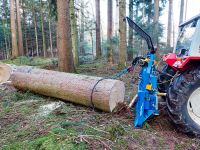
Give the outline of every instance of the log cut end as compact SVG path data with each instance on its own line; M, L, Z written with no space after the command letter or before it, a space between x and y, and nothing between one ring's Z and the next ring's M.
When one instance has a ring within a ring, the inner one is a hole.
M111 91L110 95L109 104L110 108L110 112L112 112L115 107L120 103L122 103L124 101L125 89L124 83L121 81L117 81L114 85Z
M4 64L0 64L0 84L1 84L9 80L11 73L11 69L8 65Z

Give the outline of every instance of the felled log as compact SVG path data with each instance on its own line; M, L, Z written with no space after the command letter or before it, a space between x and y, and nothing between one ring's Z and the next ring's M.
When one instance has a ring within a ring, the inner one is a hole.
M124 84L122 81L110 79L103 79L99 77L88 76L84 75L67 73L47 70L41 69L37 69L29 66L15 67L11 66L13 72L12 72L10 80L15 87L21 90L27 90L44 95L62 99L68 101L82 105L94 107L107 112L112 112L115 107L119 103L123 102L124 98L125 90Z

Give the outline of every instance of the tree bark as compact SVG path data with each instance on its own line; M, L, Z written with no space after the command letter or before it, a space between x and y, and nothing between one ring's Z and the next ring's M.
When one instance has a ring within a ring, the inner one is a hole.
M31 67L26 66L18 67L14 66L15 69L11 75L11 81L13 85L17 88L21 90L27 90L44 95L58 98L75 103L83 105L97 108L106 112L112 112L117 105L119 103L124 101L124 97L125 89L124 84L122 81L110 79L105 79L99 82L98 81L103 78L83 75L73 74L53 71L40 69L35 69Z
M173 48L175 48L175 28L174 15L173 18ZM173 9L173 11L174 11L174 10Z
M92 46L92 54L94 60L94 44L93 35L93 31L90 31L90 34Z
M35 34L35 38L36 52L37 56L39 56L39 52L38 39L37 25L35 10L35 6L32 6L32 13L34 25ZM35 5L33 3L32 1L32 5Z
M172 16L173 4L173 0L169 0L169 4L168 17L168 23L167 38L167 47L170 48L171 46L171 39L172 25Z
M111 64L113 63L113 59L112 46L112 36L113 32L112 27L112 16L113 18L112 13L112 6L113 8L112 4L112 0L108 0L107 15L107 20L108 18L107 24L108 22L107 27L107 42L108 42L107 46L108 56L107 55L108 59L108 63Z
M70 21L70 14L69 9L70 1L68 0L58 0L57 3L57 11L58 15L57 28L57 39L58 57L59 61L58 62L59 69L60 71L69 72L74 72L75 70L73 59L72 48L71 32Z
M79 62L78 59L79 61L78 56L78 35L77 28L76 17L74 7L74 0L70 0L70 7L71 23L72 39L73 54L74 62L75 66L78 66Z
M34 55L34 46L33 42L34 44L32 36L30 40L31 42L31 54L32 58Z
M115 10L116 8L115 19L115 36L118 37L119 31L118 33L119 29L119 16L118 18L119 14L119 0L116 0L116 5Z
M11 55L12 50L11 49L11 43L10 32L8 28L7 32L8 36L7 40L8 38L8 48L7 57L8 59ZM6 24L8 24L8 18L6 16Z
M6 4L7 4L4 0L2 4L3 5L2 16L1 21L2 19L2 26L4 38L4 48L3 46L4 50L2 51L5 51L5 55L4 59L7 59L8 48L7 39L6 29L7 27L6 28L7 23L6 25L7 16L7 12L5 8L6 8Z
M85 54L84 43L84 39L85 25L85 21L84 6L84 1L81 1L81 18L80 33L80 52L83 56Z
M26 49L25 55L29 56L28 55L29 53L28 48L27 35L26 22L26 17L25 8L24 4L22 8L23 10L23 15L24 23L23 21L24 25L23 23L24 27L24 35L25 47L25 51Z
M127 49L126 45L127 47L126 38L126 21L125 23L124 19L126 16L126 1L124 0L119 0L119 34L120 38L119 45L119 65L122 66L126 66L126 57Z
M14 6L14 0L10 0L10 16L11 28L12 42L12 58L15 58L19 56L19 53L17 44L17 40L16 27L15 11Z
M31 49L31 53L30 53L33 58L34 54L34 40L31 32L31 28L30 27L28 32L29 34L28 38L29 36L30 38L30 43ZM28 26L31 27L31 23L29 21Z
M42 41L43 45L42 43L43 47L43 53L45 59L47 56L46 41L45 33L44 24L44 19L43 8L43 4L42 0L40 0L40 9L41 21L42 35Z
M50 47L51 57L53 58L54 57L53 50L52 37L51 24L51 18L48 19L49 23L49 39Z
M141 42L140 46L141 44L140 51L140 55L142 56L146 55L144 54L145 52L144 53L145 50L145 46L144 48L145 41L142 37ZM142 9L142 16L141 21L143 25L145 22L145 8L144 7L140 8ZM157 35L157 34L156 33L156 35Z
M133 29L129 27L128 33L129 31L128 40L128 59L129 61L132 60L133 56ZM133 19L133 0L129 0L129 18L132 19Z
M52 34L51 23L51 16L50 7L51 3L50 5L50 0L48 0L48 4L49 8L48 16L49 30L49 41L50 47L51 57L53 58L54 57L53 50L52 38Z
M137 18L138 18L139 8L140 10L140 5L141 5L139 1L137 1L135 7L135 12L134 17ZM136 37L133 42L135 43L136 47L141 47L139 45L140 41L139 43ZM140 51L138 49L136 52L136 56L139 56L140 55Z
M7 34L6 36L5 22L4 19L6 19L2 17L2 29L3 27L4 40L5 50L2 50L5 52L4 59L7 59L8 48L7 41L7 36L6 38ZM3 48L4 48L4 47L3 46Z
M183 22L184 12L184 0L181 0L180 11L179 24L179 25Z
M155 46L158 47L158 43L159 43L158 39L158 35L159 21L159 0L154 0L154 21L155 27L154 40Z
M96 54L97 58L100 57L101 57L101 37L100 26L101 22L100 17L100 0L95 0L96 8Z
M16 5L17 15L17 19L18 33L18 43L19 55L22 56L24 55L23 45L22 32L21 20L20 7L19 0L16 0Z
M188 0L186 0L185 4L186 2L185 7L185 15L184 18L185 16L184 20L188 19L187 18L187 12L188 4Z
M6 0L3 0L2 5L3 3L3 8L4 16L2 13L2 20L4 25L3 26L4 30L4 34L6 35L4 39L6 42L6 48L7 46L6 51L6 58L9 58L10 54L10 30L8 24L8 19L9 15L8 17L9 12L8 3L10 3ZM3 19L4 17L4 21Z

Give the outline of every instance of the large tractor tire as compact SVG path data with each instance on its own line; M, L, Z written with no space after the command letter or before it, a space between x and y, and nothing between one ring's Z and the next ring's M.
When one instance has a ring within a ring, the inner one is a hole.
M168 91L167 103L169 115L179 130L191 135L196 135L194 136L200 137L200 67L197 67L197 69L189 70L186 71L174 79L174 80L170 85Z

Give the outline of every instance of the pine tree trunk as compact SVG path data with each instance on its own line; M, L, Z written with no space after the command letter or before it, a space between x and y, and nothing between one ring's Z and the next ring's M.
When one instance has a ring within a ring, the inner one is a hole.
M167 38L167 47L170 48L171 46L171 39L172 25L172 14L173 4L173 0L169 0L169 4L168 17L168 23Z
M31 23L29 22L28 26L30 27L28 32L29 34L28 38L29 36L30 38L30 40L31 52L30 54L33 58L34 54L34 41L31 30Z
M31 38L30 42L31 40L31 55L33 58L34 54L34 46L33 42L34 44L32 37Z
M140 7L140 3L138 1L135 6L135 13L134 17L137 18L138 18L138 14ZM133 39L136 46L137 47L139 47L139 44L137 38L136 38L134 39ZM140 51L139 50L135 51L137 52L136 56L139 56Z
M8 48L7 57L8 59L11 55L12 50L11 49L11 41L10 34L10 30L8 28L7 32L8 36ZM6 24L8 24L8 18L6 16Z
M76 17L74 7L74 0L70 0L70 7L71 23L72 39L73 54L74 62L75 66L78 66L79 62L78 61L78 35L77 28Z
M184 0L181 0L181 3L180 8L181 6L180 11L179 24L179 25L183 22L184 12Z
M81 1L81 18L80 33L80 54L84 55L85 54L84 43L84 32L85 28L84 30L85 26L85 20L84 7L84 3L85 2Z
M35 8L36 7L32 6L32 13L34 25L35 35L35 40L36 50L37 58L39 56L39 52L38 39L37 25L35 10ZM34 5L34 4L33 3L33 5Z
M24 25L23 23L24 27L24 35L25 47L25 51L26 49L25 55L29 56L28 55L29 53L28 48L27 35L26 23L26 19L25 6L22 7L23 11L23 13Z
M140 55L142 56L146 55L144 53L145 49L144 51L145 48L144 45L145 43L143 42L145 42L143 38L141 40L141 45L140 43L141 46L140 51ZM146 8L142 7L142 16L141 21L143 25L145 22L145 9Z
M9 11L8 4L9 2L7 0L3 0L3 6L4 16L2 13L2 19L4 18L3 22L4 26L3 24L4 32L5 36L6 35L4 39L6 42L6 48L7 46L6 51L6 58L9 58L10 54L10 30L8 24L8 15L9 17L8 12L9 14L8 9Z
M118 18L119 14L119 0L116 0L116 9L115 7L116 11L116 12L114 16L115 16L115 36L118 37L119 31L118 33L119 29L119 16Z
M5 57L5 52L4 47L4 43L1 42L0 45L0 50L3 50L1 51L1 55L0 59L3 59L4 61Z
M155 28L154 32L155 30L154 35L154 42L156 47L158 47L158 42L159 44L158 37L158 32L159 28L158 30L159 26L159 0L154 0L154 20Z
M127 49L126 45L127 47L126 42L126 23L127 22L123 21L126 16L126 1L124 0L119 0L119 34L120 38L119 45L119 65L122 66L126 66L126 57Z
M16 21L14 5L14 0L10 0L10 17L11 27L12 41L12 58L15 58L19 56L19 53L17 44L17 40L16 27Z
M48 16L49 30L49 39L50 47L51 57L53 58L54 57L53 50L52 37L51 23L51 16L50 7L51 3L50 5L50 0L48 0L48 4L49 8Z
M44 19L43 8L43 4L42 0L40 0L40 9L41 21L42 35L43 50L43 55L45 59L47 56L46 41L45 33L44 24Z
M49 20L49 39L50 47L51 57L53 58L54 57L53 50L52 37L51 24L51 18L49 18L48 22Z
M129 61L132 60L133 56L133 29L129 27L128 33L129 31L128 40L128 59ZM133 19L133 0L129 0L129 18L132 19Z
M57 27L57 40L58 56L59 62L58 60L59 69L60 71L69 72L74 72L75 70L73 59L72 48L71 32L70 21L70 14L69 9L70 1L68 0L58 0L57 3L57 12L58 16Z
M94 60L94 44L93 35L93 31L90 31L91 40L92 46L92 56Z
M186 0L185 4L186 2L185 7L185 16L184 20L188 19L187 18L187 12L188 4L188 0Z
M18 43L19 55L22 56L24 55L23 45L22 32L21 20L20 7L19 0L16 0L16 4L17 14L17 19L18 33Z
M113 63L113 59L112 46L112 16L113 18L112 13L112 6L113 8L112 4L112 0L108 0L108 4L107 7L108 5L107 14L107 18L108 16L107 20L108 18L107 24L108 22L107 27L107 39L108 45L107 43L108 58L108 63L111 64Z
M5 48L3 51L5 52L4 59L7 59L7 55L8 49L7 40L6 35L7 37L6 32L5 25L4 21L5 23L4 19L6 18L2 18L2 25L4 37L4 45L6 45L2 48L6 47Z
M96 8L96 54L97 58L101 57L101 33L100 26L101 22L100 17L100 0L95 0Z

